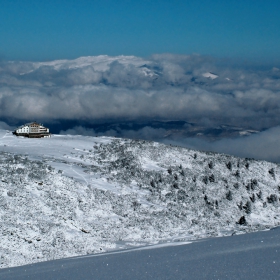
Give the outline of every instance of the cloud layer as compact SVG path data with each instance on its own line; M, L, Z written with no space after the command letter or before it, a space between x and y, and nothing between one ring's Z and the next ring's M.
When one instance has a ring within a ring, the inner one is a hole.
M0 66L0 119L27 120L34 119L46 122L61 120L80 120L92 123L115 120L129 120L152 119L163 120L172 119L199 122L207 120L211 123L237 125L241 124L256 129L264 129L277 125L280 111L280 72L277 68L266 70L255 70L251 68L232 65L206 57L196 55L190 56L167 55L155 55L149 59L122 56L118 57L99 56L95 57L85 57L70 61L66 60L41 63L23 62L2 62ZM215 73L218 77L213 79L204 73Z
M76 122L73 126L67 129L61 128L64 133L75 133L91 135L98 135L102 133L91 128L96 124L125 122L181 120L194 123L208 127L215 127L221 125L227 125L262 131L267 130L266 137L270 134L278 137L278 128L271 129L279 125L280 105L280 70L276 67L265 68L197 55L186 56L182 55L162 54L145 59L140 57L128 56L108 57L110 56L84 57L73 60L62 60L47 62L23 62L17 61L0 63L0 120L6 122L8 126L17 125L23 122L34 120L49 124L59 124L65 122ZM109 129L102 132L108 135L165 141L165 136L169 133L166 129L147 126L140 129L123 130ZM195 147L199 147L230 152L228 139L214 144L197 140ZM249 140L240 140L230 144L236 151ZM178 139L168 139L179 143L191 145L191 139L182 137ZM256 137L245 138L257 143ZM269 138L257 138L264 140Z
M252 135L246 137L230 139L227 138L211 142L205 140L194 138L185 138L179 139L172 141L168 140L166 141L162 140L167 144L170 144L184 146L193 149L208 151L213 151L221 153L231 154L239 157L243 157L252 158L271 161L276 162L280 162L280 126L276 126L278 127L271 128L265 131Z

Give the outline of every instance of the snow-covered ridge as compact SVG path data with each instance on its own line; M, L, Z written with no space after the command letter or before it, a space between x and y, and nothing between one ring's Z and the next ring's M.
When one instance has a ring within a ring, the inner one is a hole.
M125 68L132 67L137 69L138 75L143 76L149 78L153 78L159 75L147 67L143 67L148 65L150 62L139 57L131 56L116 56L100 55L98 56L94 56L80 57L76 59L70 60L58 60L42 62L30 62L28 66L25 71L19 73L20 76L24 76L32 73L41 69L41 68L48 67L56 72L71 71L86 69L89 67L94 71L98 73L103 73L109 70L112 63L117 63L121 65Z
M133 65L139 67L149 62L139 57L131 56L116 56L100 55L98 56L94 56L80 57L76 59L70 60L58 60L42 62L32 62L33 69L25 73L21 73L21 75L27 74L41 67L46 66L53 67L56 71L60 71L66 69L76 69L91 66L93 67L95 71L99 71L103 72L109 69L109 65L114 62L117 62L125 66L129 65Z
M120 64L125 67L132 66L136 68L139 68L139 72L143 74L147 77L153 77L159 75L148 67L155 62L139 57L133 56L126 56L122 55L118 56L98 55L100 56L90 56L80 57L72 60L68 59L64 59L51 61L39 62L20 62L23 64L29 64L28 70L20 73L21 76L29 74L37 70L42 67L50 67L56 71L70 70L79 69L90 67L95 71L100 72L104 72L110 69L110 64L116 62ZM201 74L201 76L209 79L214 80L220 76L211 72L206 72Z
M213 80L219 77L219 76L215 74L210 72L205 72L207 73L203 73L202 76L208 78L212 79Z
M15 266L39 261L105 251L176 240L186 241L204 237L230 235L234 233L246 232L266 229L279 225L279 200L280 170L279 165L267 162L248 159L241 159L225 155L201 152L144 141L103 137L61 136L55 135L51 138L37 139L18 138L5 131L0 131L0 237L1 267Z

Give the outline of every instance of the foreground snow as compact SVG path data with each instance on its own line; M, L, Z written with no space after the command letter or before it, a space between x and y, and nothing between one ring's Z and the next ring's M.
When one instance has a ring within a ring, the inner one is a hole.
M280 228L276 229L243 235L220 238L213 238L196 242L186 245L176 246L176 243L171 246L158 248L150 247L143 249L121 251L96 255L84 256L40 263L13 268L2 269L0 272L0 279L23 279L36 280L59 279L72 280L81 279L85 280L98 279L193 279L244 279L248 280L279 279L280 269L279 263L280 261Z
M102 137L66 136L55 135L51 138L37 139L18 138L6 131L0 131L0 237L1 267L16 266L41 261L145 245L178 241L187 241L210 236L221 236L266 229L279 225L279 201L280 169L278 165L262 161L235 158L231 156L200 152L149 142Z

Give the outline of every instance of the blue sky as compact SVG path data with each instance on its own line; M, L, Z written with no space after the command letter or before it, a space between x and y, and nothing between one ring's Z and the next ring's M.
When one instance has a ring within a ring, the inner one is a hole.
M185 54L196 53L221 57L239 58L266 62L279 61L280 43L280 19L279 15L280 5L280 0L270 0L222 1L218 0L184 1L149 0L135 1L114 0L92 1L82 0L16 1L0 0L0 43L0 58L7 60L46 60L103 54L114 55L127 55L148 56L155 53L174 53Z

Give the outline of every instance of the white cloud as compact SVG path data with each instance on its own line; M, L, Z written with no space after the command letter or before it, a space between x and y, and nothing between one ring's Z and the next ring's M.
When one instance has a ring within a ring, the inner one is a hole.
M212 151L229 154L241 157L253 158L277 162L280 162L280 125L261 132L259 133L244 137L231 139L226 138L216 141L208 141L200 139L194 138L184 138L172 140L163 140L167 144L172 144L187 147L192 149L196 149L208 151Z
M1 64L0 89L0 118L13 118L19 120L34 119L42 121L73 120L82 120L92 123L96 121L154 119L164 120L169 119L183 120L199 122L206 118L211 122L237 125L241 123L246 126L258 129L268 128L277 125L280 111L280 75L279 71L270 70L264 71L233 67L225 66L211 58L197 55L185 56L166 54L153 56L149 60L133 57L96 57L82 58L71 61L58 61L46 63L15 62ZM213 80L203 77L203 73L216 73L219 77Z

